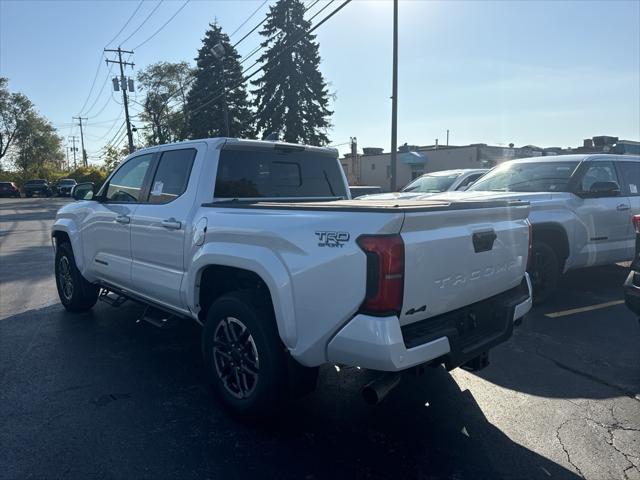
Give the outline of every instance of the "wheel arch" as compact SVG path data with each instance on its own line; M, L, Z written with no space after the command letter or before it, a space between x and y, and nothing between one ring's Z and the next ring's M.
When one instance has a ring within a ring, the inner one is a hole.
M81 249L79 233L73 222L67 219L57 219L52 228L51 236L54 248L55 249L57 245L63 241L68 241L71 245L76 265L80 272L84 274L84 259L81 253Z
M570 249L567 231L565 229L562 225L551 222L532 224L532 243L541 242L548 244L557 253L561 271L563 271L565 263L570 254Z
M294 348L297 337L295 322L293 298L289 273L278 257L270 250L261 247L233 245L233 254L213 250L214 246L205 245L204 249L193 259L191 272L187 278L187 295L190 309L197 314L198 322L203 323L208 307L223 294L238 290L255 289L263 291L273 309L279 334L284 344L289 348ZM222 244L214 247L221 248Z

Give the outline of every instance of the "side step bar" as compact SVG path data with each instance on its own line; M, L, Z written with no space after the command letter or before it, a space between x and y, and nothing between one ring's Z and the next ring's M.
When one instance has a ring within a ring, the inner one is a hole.
M99 299L101 301L108 304L113 307L119 307L129 299L124 296L115 293L112 295L110 295L111 292L105 288L102 288L100 292Z
M175 320L177 320L177 317L164 311L151 306L147 305L141 317L135 321L138 323L145 322L155 327L163 329L175 325Z

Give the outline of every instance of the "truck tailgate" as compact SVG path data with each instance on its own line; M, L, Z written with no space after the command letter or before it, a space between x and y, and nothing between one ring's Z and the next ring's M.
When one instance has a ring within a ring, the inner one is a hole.
M400 318L401 326L451 311L501 293L519 285L523 278L527 263L529 243L528 204L518 203L508 206L459 202L460 209L445 211L406 211L401 233L405 246L405 268L403 306Z

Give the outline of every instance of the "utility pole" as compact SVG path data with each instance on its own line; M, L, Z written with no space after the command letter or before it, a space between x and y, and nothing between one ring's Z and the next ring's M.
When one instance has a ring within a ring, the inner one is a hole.
M127 91L128 83L124 73L124 66L130 65L133 69L134 63L127 62L122 60L122 53L132 54L135 52L123 50L119 47L116 49L104 49L105 52L113 52L118 54L118 60L114 60L106 59L107 64L111 63L115 63L119 64L120 72L120 82L122 91L128 140L129 153L133 153L134 149L133 138L128 107L128 98Z
M398 91L398 0L393 0L393 55L392 78L392 108L391 131L391 181L390 190L394 193L397 189L397 113Z
M83 166L87 167L87 158L86 151L84 145L83 129L82 120L88 120L88 118L79 116L80 117L72 117L72 120L78 119L79 120L80 132L81 142L82 154Z
M78 150L75 145L76 145L77 136L74 135L74 136L67 137L72 141L73 145L73 147L71 147L73 152L74 165L74 169L77 169L76 155L76 151Z
M446 145L449 146L449 129L447 129L446 134Z

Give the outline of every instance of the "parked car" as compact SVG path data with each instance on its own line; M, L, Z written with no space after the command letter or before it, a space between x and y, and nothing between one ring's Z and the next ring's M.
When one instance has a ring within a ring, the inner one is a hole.
M634 313L640 317L640 215L633 215L632 220L635 232L635 251L633 260L630 267L630 272L624 284L625 305Z
M457 169L427 173L417 178L408 184L399 192L394 192L372 195L365 195L357 198L363 200L394 199L411 199L419 197L423 198L427 194L436 194L448 191L464 191L474 182L487 172L489 169Z
M0 197L13 197L20 198L20 190L14 182L0 182Z
M56 185L56 191L58 196L70 196L73 188L77 183L75 179L60 179Z
M532 280L535 303L542 302L554 292L563 273L574 269L632 260L634 250L634 230L631 220L631 214L640 214L640 157L621 155L567 155L520 159L504 163L482 177L465 192L450 193L431 198L455 200L472 200L507 199L527 201L531 204L530 220L533 228L533 253L528 271Z
M382 188L379 186L349 186L349 190L352 198L356 198L365 195L380 193L382 192Z
M95 194L91 184L77 184L73 202L58 210L52 231L55 247L55 275L60 301L69 312L89 310L99 298L116 305L129 298L150 306L143 317L155 324L159 315L193 319L203 325L202 342L205 367L222 403L237 415L253 418L269 414L291 392L302 393L314 389L319 364L343 364L391 373L370 386L370 399L380 398L402 371L428 363L480 368L486 364L489 350L510 337L514 323L530 309L530 285L525 270L529 248L528 204L521 202L415 202L347 200L347 187L336 150L266 141L207 139L141 149L125 159Z
M43 195L49 197L53 195L53 191L51 187L47 181L43 179L34 179L26 182L23 187L24 192L26 197L31 197L34 195Z

